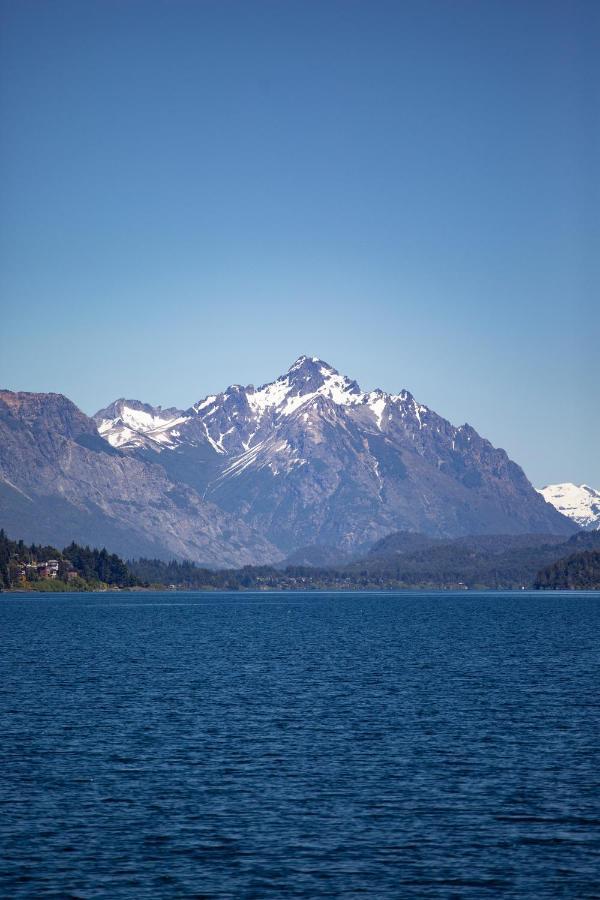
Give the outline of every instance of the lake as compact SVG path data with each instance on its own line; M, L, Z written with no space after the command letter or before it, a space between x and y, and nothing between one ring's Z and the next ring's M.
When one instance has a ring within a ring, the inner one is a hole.
M600 896L600 594L466 593L265 594L141 593L0 596L0 711L2 728L0 896L6 897L148 898L159 897L591 898Z

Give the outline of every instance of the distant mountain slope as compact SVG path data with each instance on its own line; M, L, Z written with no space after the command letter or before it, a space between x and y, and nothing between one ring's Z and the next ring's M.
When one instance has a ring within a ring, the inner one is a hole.
M368 553L368 557L384 557L388 558L399 555L426 550L439 544L442 539L438 538L432 538L422 534L418 533L399 531L390 534L375 543L370 549Z
M65 544L72 540L106 546L121 554L187 558L210 565L241 565L256 561L276 562L282 555L275 547L234 516L223 512L187 486L173 482L161 466L125 454L111 446L98 434L95 424L62 395L0 392L0 525L9 533L21 536L26 540Z
M318 567L320 568L345 564L350 561L350 557L345 555L337 548L320 545L311 545L296 550L278 564L278 568L284 568L287 566Z
M405 530L442 538L475 533L507 533L536 532L570 534L576 527L539 496L518 466L466 424L457 428L417 401L406 391L391 395L380 390L365 392L353 381L316 357L300 357L285 375L261 387L234 385L219 395L211 395L185 411L156 409L134 401L119 401L94 417L105 438L135 458L159 462L172 479L184 482L228 512L242 519L288 554L314 544L354 553L393 532Z
M573 520L578 526L590 530L600 529L600 492L584 484L578 485L569 482L565 483L548 485L538 491L546 501L554 506L559 512Z
M589 530L587 531L580 531L571 536L567 542L568 546L566 549L572 548L572 552L595 549L600 549L600 530Z
M370 550L367 559L376 558L384 563L391 563L399 555L416 554L425 557L432 557L438 552L445 554L449 548L458 552L465 551L472 554L482 554L490 556L524 550L533 547L561 545L565 543L565 535L532 533L484 535L472 535L451 539L430 538L424 535L404 532L397 532L389 535L374 545ZM569 544L579 536L575 534L569 540Z
M518 588L532 585L536 573L540 568L573 551L572 542L559 535L522 534L518 535L477 535L436 541L399 552L393 549L385 553L373 553L348 565L345 569L355 575L366 573L370 579L395 580L407 586L427 586L438 587L462 584L472 587Z

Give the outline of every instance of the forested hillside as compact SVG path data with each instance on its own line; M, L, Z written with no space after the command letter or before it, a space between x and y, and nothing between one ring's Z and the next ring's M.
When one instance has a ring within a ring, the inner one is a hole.
M539 572L536 578L535 586L539 589L572 590L600 590L600 550L591 550L574 554L558 561Z

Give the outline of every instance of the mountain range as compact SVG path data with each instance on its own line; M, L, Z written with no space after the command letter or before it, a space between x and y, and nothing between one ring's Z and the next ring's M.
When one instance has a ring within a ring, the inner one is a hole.
M456 427L403 390L396 395L379 390L363 392L358 384L318 358L302 356L281 377L261 387L234 385L219 394L205 397L186 410L156 407L136 400L118 399L89 419L64 395L0 392L0 523L8 532L29 540L90 542L126 555L186 558L211 566L275 563L307 548L355 556L392 532L405 531L446 538L470 534L571 533L578 527L535 490L519 466L467 424Z

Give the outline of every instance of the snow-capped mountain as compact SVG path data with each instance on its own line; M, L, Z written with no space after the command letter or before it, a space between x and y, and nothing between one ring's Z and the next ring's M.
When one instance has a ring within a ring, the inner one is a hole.
M119 399L94 415L99 431L113 446L130 448L149 447L157 451L191 441L205 440L219 454L226 454L241 448L247 452L258 444L256 437L260 430L269 430L300 407L321 396L343 406L365 406L379 421L387 395L380 391L363 394L356 383L316 358L300 357L283 377L261 387L233 385L222 394L209 396L198 402L188 412L172 408L166 410L133 400Z
M571 483L549 484L538 491L544 499L564 515L570 518L579 526L587 530L600 530L600 492L584 484L578 485Z
M574 527L538 495L518 466L467 425L456 427L417 401L406 389L395 395L378 390L363 392L358 384L318 358L302 356L281 377L260 387L233 385L220 394L208 396L187 410L154 408L136 401L119 400L94 416L101 434L114 446L133 456L159 462L173 480L185 483L225 511L238 516L286 553L313 544L356 550L396 530L412 530L440 536L458 536L471 533L568 532Z

